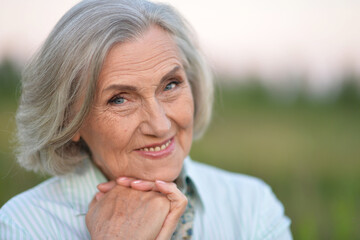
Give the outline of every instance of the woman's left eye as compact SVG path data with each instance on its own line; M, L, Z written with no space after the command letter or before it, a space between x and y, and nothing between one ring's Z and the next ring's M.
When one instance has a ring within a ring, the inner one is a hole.
M165 89L164 90L166 91L174 89L179 83L180 82L174 81L166 85Z

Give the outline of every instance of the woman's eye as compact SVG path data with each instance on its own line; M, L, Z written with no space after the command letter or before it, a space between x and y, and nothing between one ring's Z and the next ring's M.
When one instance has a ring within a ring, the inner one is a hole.
M127 100L125 98L121 97L115 97L109 101L114 104L122 104L126 102Z
M178 84L178 82L174 81L166 85L165 89L163 90L167 91L175 88Z

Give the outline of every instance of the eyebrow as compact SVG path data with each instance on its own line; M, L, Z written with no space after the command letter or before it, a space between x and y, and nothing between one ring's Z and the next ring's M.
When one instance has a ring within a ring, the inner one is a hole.
M111 90L128 91L137 91L137 87L129 85L119 84L111 84L111 85L104 89L103 92L105 92ZM160 83L162 83L175 74L181 67L178 65L177 65L170 71L161 78Z

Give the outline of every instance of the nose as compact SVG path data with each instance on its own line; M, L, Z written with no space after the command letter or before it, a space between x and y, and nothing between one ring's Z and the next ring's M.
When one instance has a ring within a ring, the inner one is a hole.
M144 107L143 111L143 119L142 123L140 127L140 131L145 135L149 135L157 137L162 137L166 136L171 128L171 121L168 116L163 103L159 102L155 99L148 99L147 103Z

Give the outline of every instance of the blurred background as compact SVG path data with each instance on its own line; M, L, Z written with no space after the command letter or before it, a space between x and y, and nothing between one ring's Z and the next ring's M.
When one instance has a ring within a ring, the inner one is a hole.
M191 23L198 35L199 43L215 73L216 87L216 99L212 124L203 139L194 143L191 153L193 159L233 171L258 177L269 183L285 207L286 213L292 220L291 228L295 239L360 239L360 50L360 2L353 0L231 0L214 1L196 0L169 0ZM0 206L17 194L41 182L48 177L24 171L17 164L13 154L14 115L18 101L21 71L25 63L41 44L61 16L78 1L15 0L11 1L0 0Z

